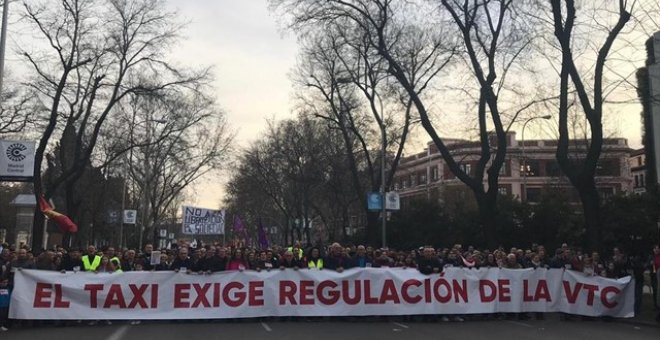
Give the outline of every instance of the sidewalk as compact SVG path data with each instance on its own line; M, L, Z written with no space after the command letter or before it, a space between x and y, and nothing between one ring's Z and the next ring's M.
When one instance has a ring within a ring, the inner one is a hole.
M654 310L653 299L652 294L648 293L643 295L642 304L642 309L641 314L632 318L624 319L618 319L618 321L635 325L656 327L660 328L660 323L656 321L656 318L660 312L660 310Z

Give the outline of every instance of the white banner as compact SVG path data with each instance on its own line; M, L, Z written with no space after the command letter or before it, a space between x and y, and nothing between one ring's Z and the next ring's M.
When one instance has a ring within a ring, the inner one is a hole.
M213 235L224 234L225 220L225 210L215 210L185 206L183 208L183 214L182 233L189 235Z
M585 276L579 273L557 269L531 269L513 270L493 268L484 268L477 270L450 268L440 275L423 275L414 269L390 268L349 269L341 274L330 270L273 270L266 272L234 271L203 275L168 272L131 272L104 274L27 270L17 271L10 307L10 317L20 319L201 319L279 316L353 316L376 315L461 314L511 312L561 312L591 316L633 317L634 285L629 277L617 280Z
M33 179L34 169L35 143L28 141L22 141L0 140L0 181L29 181Z

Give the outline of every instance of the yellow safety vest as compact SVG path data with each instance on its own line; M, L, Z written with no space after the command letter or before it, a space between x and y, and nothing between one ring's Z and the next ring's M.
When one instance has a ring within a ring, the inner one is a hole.
M319 258L320 259L317 259L316 263L312 260L308 261L308 268L312 269L315 268L322 269L323 267L323 259Z
M94 258L92 262L90 263L89 259L89 255L86 255L82 257L83 266L85 271L95 271L99 266L101 262L101 257L94 254Z

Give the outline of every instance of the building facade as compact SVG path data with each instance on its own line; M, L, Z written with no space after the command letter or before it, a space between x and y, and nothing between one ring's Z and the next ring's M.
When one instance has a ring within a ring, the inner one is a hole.
M632 191L639 194L646 192L646 188L649 183L647 183L648 179L647 173L646 160L645 150L643 149L633 150L629 159L629 164L631 173L632 185Z
M557 146L557 140L517 140L515 131L507 134L507 152L506 159L500 172L499 183L500 193L531 202L538 202L544 189L550 187L564 189L576 203L579 199L567 179L562 174L555 155ZM467 198L466 195L472 195L468 188L454 176L445 163L441 155L433 143L429 143L427 148L422 152L402 158L396 174L393 189L401 195L403 205L412 198L436 199L442 202ZM619 193L633 192L633 184L629 159L633 150L629 147L626 138L609 138L604 140L601 158L598 166L596 182L602 198ZM480 143L473 141L458 139L445 139L446 145L464 171L473 176L480 153ZM587 140L573 140L569 143L576 158L583 154L587 144ZM484 185L487 185L487 178L484 178Z

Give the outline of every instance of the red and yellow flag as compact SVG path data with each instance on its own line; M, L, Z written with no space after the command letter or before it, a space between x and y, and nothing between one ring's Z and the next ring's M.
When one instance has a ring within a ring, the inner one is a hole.
M39 203L40 209L45 216L54 222L59 227L62 232L75 233L78 231L78 226L67 216L57 212L53 210L53 209L43 196L39 198Z

